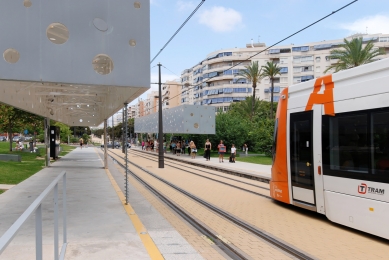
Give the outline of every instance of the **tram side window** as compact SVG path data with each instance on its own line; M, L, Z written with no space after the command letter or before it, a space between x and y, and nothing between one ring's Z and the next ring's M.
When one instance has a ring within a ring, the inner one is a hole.
M372 173L375 174L384 174L389 177L389 112L384 112L380 113L378 112L372 114L372 126L373 130L372 141L374 148L372 154L372 168L373 166Z
M330 145L331 149L330 156L330 170L355 171L368 173L368 159L369 149L367 145L367 115L351 115L349 116L342 116L330 118L329 122L330 124Z
M389 183L389 109L376 109L371 110L338 114L335 116L322 116L322 146L323 174L355 179L366 180Z

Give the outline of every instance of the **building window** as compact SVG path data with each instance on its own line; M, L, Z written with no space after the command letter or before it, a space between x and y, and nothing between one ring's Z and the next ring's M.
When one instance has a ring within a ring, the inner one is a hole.
M314 79L314 76L312 75L308 75L306 76L302 76L301 78L301 82L310 81L308 80Z
M294 67L293 69L294 73L305 72L313 71L313 66L303 66L301 67Z
M305 52L309 51L309 46L301 46L299 47L292 47L292 51L295 52Z
M321 61L321 57L319 56L318 56L315 58L316 62L320 62Z
M288 77L280 77L280 83L288 83Z
M381 42L389 42L389 37L380 37L379 40Z
M313 56L296 56L294 57L293 58L293 63L297 63L308 62L313 61Z
M316 66L316 72L320 73L321 72L320 67L321 66Z
M283 74L288 73L288 67L281 67L280 69L280 73Z
M280 53L280 49L270 49L269 52L269 54L276 54Z
M233 71L231 70L225 70L224 72L223 70L223 75L232 75L233 73Z

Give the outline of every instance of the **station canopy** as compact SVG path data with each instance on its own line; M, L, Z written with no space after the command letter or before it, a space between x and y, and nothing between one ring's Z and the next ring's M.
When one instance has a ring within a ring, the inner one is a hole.
M57 1L47 0L26 0L22 1L2 0L0 4L0 51L2 55L0 62L0 102L45 117L73 126L97 126L116 112L145 92L150 86L150 5L149 0L130 1L126 0L84 0L80 1L66 0Z
M199 134L215 134L215 108L213 107L192 105L182 105L169 109L163 110L162 113L163 133ZM138 118L135 118L135 133L158 133L159 119L159 112Z

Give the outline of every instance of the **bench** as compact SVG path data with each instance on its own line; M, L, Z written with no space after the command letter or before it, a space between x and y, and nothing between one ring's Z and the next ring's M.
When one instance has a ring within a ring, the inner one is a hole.
M14 161L21 162L21 156L19 155L4 154L0 154L0 161Z

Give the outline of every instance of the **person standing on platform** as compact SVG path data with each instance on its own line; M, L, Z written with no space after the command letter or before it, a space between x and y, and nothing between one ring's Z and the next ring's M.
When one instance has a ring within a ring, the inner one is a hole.
M141 144L142 146L142 150L145 150L145 142L143 140Z
M231 151L231 158L230 162L235 163L236 152L236 148L235 148L234 144L232 144Z
M222 140L220 140L220 144L218 146L219 159L219 163L222 162L224 162L224 154L226 151L226 146L224 145Z
M243 152L244 150L245 154L248 154L248 147L246 143L245 143L243 147Z
M210 142L209 143L209 139L207 139L205 145L205 155L206 161L209 161L210 159L210 154L212 146Z
M195 159L197 151L195 143L192 141L191 141L189 146L191 158L194 159Z
M180 156L181 152L181 143L179 140L176 145L176 155L179 156Z
M83 138L80 138L79 140L80 146L81 150L83 146Z

